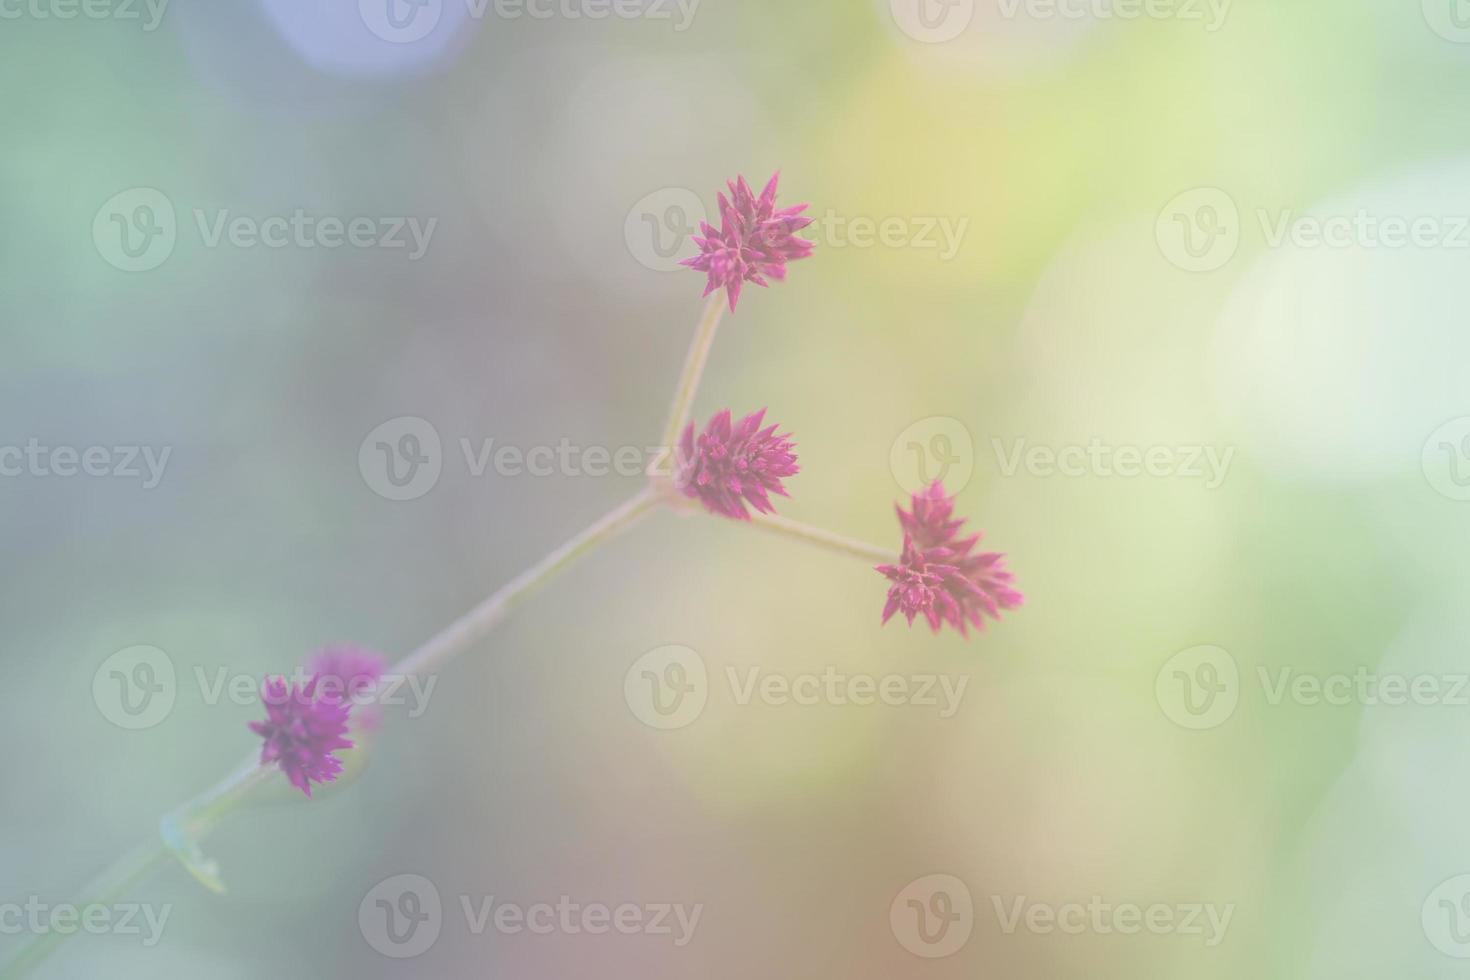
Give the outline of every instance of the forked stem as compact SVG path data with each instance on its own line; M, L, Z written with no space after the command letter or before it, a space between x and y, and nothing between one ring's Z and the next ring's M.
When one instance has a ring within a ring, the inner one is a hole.
M420 675L440 668L482 640L517 604L589 553L637 523L659 505L678 502L669 492L670 482L656 478L650 484L499 589L392 667L396 675ZM276 769L248 760L214 787L178 808L163 819L159 835L122 856L83 889L83 907L113 902L174 853L206 886L221 887L212 877L213 865L199 854L197 845L228 815L268 781ZM723 295L712 294L698 324L671 404L662 446L673 452L689 417L725 307ZM872 562L895 562L898 556L881 548L774 515L756 515L753 523L770 531ZM34 938L0 972L0 980L16 980L31 973L68 935L54 931Z

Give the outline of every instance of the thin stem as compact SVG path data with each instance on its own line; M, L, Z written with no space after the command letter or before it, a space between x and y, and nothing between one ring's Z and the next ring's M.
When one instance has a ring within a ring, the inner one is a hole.
M608 513L501 588L391 668L393 672L404 675L434 670L466 651L500 622L516 604L588 553L638 522L661 501L657 489L650 486ZM183 828L190 843L197 844L226 816L269 779L276 769L249 759L221 782L173 811L162 823L163 828ZM173 847L160 835L128 852L83 889L84 905L108 904L126 892L170 856ZM27 975L69 935L53 930L30 941L0 972L0 980L16 980Z
M133 849L118 860L105 872L87 884L81 891L82 900L77 904L84 920L90 907L96 905L107 906L130 891L133 886L145 878L169 856L169 850L156 838ZM71 934L52 929L31 939L0 972L0 980L14 980L28 975Z
M696 329L671 406L663 437L662 447L672 450L677 447L680 434L688 422L694 401L725 307L723 292L716 292L710 298Z
M769 531L821 546L837 552L880 563L897 563L901 557L895 552L774 514L755 514L752 519L754 524Z
M457 656L492 629L519 602L590 551L635 524L659 502L657 490L647 486L632 498L610 512L494 593L391 668L393 673L402 675L421 674L432 670Z

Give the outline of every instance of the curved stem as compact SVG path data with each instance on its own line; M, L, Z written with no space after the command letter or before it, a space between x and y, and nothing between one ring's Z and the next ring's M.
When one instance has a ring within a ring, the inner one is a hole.
M829 531L773 514L755 514L752 518L753 524L766 530L845 554L880 563L897 563L901 557L895 552Z
M677 447L680 434L688 422L694 401L725 307L723 292L717 292L710 297L696 329L671 406L663 437L662 447L674 452Z

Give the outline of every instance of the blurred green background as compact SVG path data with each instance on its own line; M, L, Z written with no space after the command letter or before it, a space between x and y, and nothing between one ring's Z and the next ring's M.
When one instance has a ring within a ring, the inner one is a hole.
M1470 249L1470 11L1453 2L1155 1L921 0L633 2L600 19L598 0L477 11L464 0L261 0L145 6L0 3L0 447L169 448L161 480L10 469L0 481L6 564L0 607L9 690L0 834L0 902L59 901L248 752L259 706L210 700L195 677L289 671L318 645L347 640L399 657L643 483L631 476L473 474L461 445L645 447L655 442L699 307L700 276L670 269L725 178L783 173L782 202L812 202L818 251L771 291L751 290L720 335L695 413L768 407L802 454L783 514L898 549L892 506L933 465L1017 574L1028 604L970 641L878 621L886 583L863 563L712 518L660 514L570 571L447 671L419 717L391 711L363 778L319 800L251 809L209 841L231 890L217 898L171 867L132 894L173 912L158 946L124 935L76 936L38 974L47 977L925 976L1451 977L1470 953L1464 750L1470 707L1449 691L1463 674L1470 486L1470 356L1462 300ZM702 904L694 940L679 948L662 935L472 933L459 904L496 900ZM952 716L919 704L739 702L726 677L763 673L968 678ZM1002 928L1016 900L1055 907L1102 902L1232 908L1220 942L1179 930ZM377 884L402 873L433 881L445 907L439 940L413 959L381 955L358 916ZM623 682L641 656L672 643L693 649L709 671L704 712L672 731L645 725ZM178 673L173 709L145 728L120 728L93 689L111 655L139 644L164 650ZM440 439L438 480L410 500L387 499L360 449L378 425L421 418ZM912 890L937 873L974 909L943 958L906 924ZM1278 696L1280 678L1356 674L1438 679L1437 698ZM1091 445L1161 449L1155 469L1128 478L1092 461L1063 472L1044 456ZM368 219L359 244L249 237L298 211L315 221ZM421 256L381 236L434 221ZM1227 465L1215 480L1189 472L1209 452ZM1394 221L1423 233L1394 244Z

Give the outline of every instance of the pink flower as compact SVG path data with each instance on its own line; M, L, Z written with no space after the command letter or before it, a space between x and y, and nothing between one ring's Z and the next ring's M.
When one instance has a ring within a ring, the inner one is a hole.
M983 537L979 533L963 538L958 537L966 520L953 518L953 500L938 481L912 497L911 511L898 508L899 521L904 532L904 548L899 564L877 567L892 582L881 621L885 623L898 611L903 611L910 625L921 612L936 633L946 622L968 637L969 626L984 630L986 615L999 620L1001 611L1021 606L1025 597L1011 585L1015 576L1003 567L1004 554L973 551Z
M313 677L302 684L288 685L283 676L267 679L262 694L268 712L266 721L249 723L251 730L264 739L261 757L262 765L276 763L286 774L291 784L311 796L311 782L323 783L335 780L342 770L342 762L332 754L338 750L353 747L354 743L346 738L350 705L341 699L320 697L316 692L317 678Z
M789 435L778 434L776 425L761 428L766 409L745 416L738 424L732 424L732 412L726 408L715 415L696 441L693 422L685 428L680 441L676 484L686 496L700 500L710 512L736 519L750 520L747 502L760 513L774 513L768 494L788 495L781 481L799 472Z
M352 710L351 720L354 726L367 730L377 729L381 719L381 706L374 698L375 689L387 665L386 659L378 654L353 645L334 645L321 648L308 659L305 673L320 680L320 694L322 698L333 698L346 702Z
M931 548L950 542L964 525L966 520L953 518L954 500L945 493L941 482L936 481L917 494L912 495L912 511L906 511L900 506L896 506L901 527L905 534L913 537L920 548Z
M807 204L776 210L775 201L780 172L773 176L757 199L743 176L727 184L732 196L719 195L721 226L718 230L701 221L702 237L694 236L693 241L702 249L699 256L685 260L680 264L708 274L705 297L722 287L726 289L730 308L733 313L746 280L766 288L769 284L767 278L785 281L787 261L810 257L815 244L794 234L811 224L813 219L801 215Z

